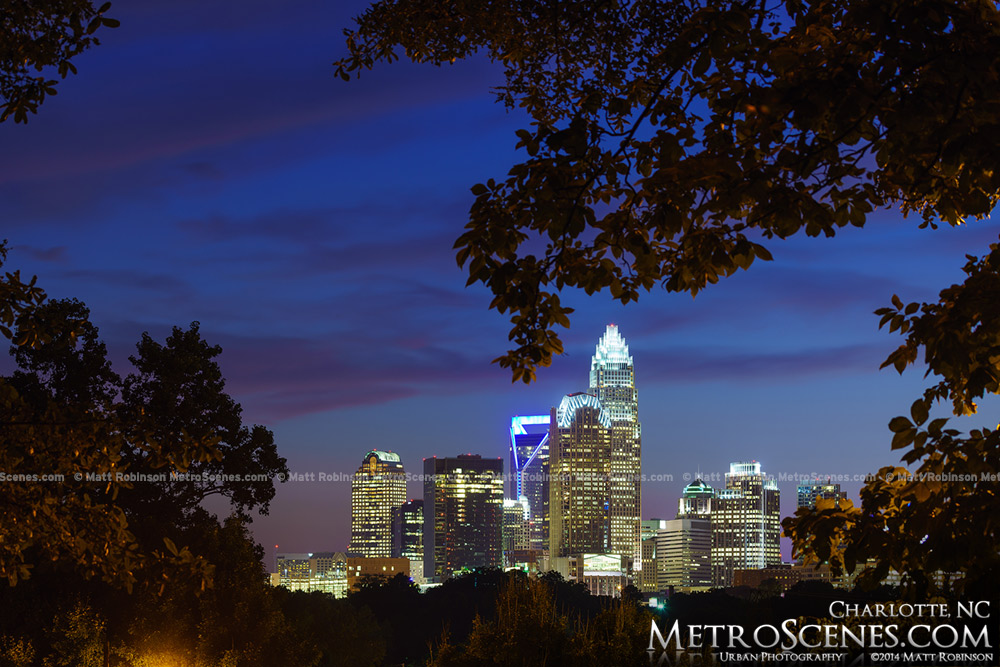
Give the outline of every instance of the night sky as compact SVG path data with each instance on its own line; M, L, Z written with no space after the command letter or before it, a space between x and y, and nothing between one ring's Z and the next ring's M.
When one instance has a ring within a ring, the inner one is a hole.
M334 77L332 62L345 54L340 31L365 7L363 2L214 2L118 0L110 12L123 26L99 31L103 43L75 60L80 73L63 82L27 125L0 124L0 222L11 249L6 268L36 275L51 297L77 297L88 305L121 373L143 330L162 340L173 326L199 320L206 340L224 346L220 363L247 421L271 427L292 472L352 473L371 447L399 452L407 472L420 473L422 457L469 452L506 459L510 416L546 413L566 393L587 389L590 357L608 321L618 324L634 355L646 475L674 475L674 480L643 486L643 517L672 518L687 475L725 473L731 461L757 459L770 474L860 475L899 460L889 449L888 419L906 411L922 389L922 367L901 376L877 366L902 339L878 329L874 311L897 293L905 301L934 299L939 290L961 279L965 253L982 254L1000 230L994 221L930 232L893 211L878 212L864 230L849 229L836 238L771 242L774 263L760 263L697 296L651 292L637 305L619 306L607 295L565 294L563 300L578 310L563 337L568 351L527 388L489 361L507 350L508 318L486 309L490 299L482 287L467 288L451 247L465 224L473 183L503 176L516 159L514 131L528 120L495 104L488 86L500 83L499 69L480 59L442 68L395 62L347 84ZM349 538L350 483L291 482L280 485L270 515L254 519L253 532L269 551L344 550ZM783 516L794 511L796 483L780 480ZM996 425L994 404L980 424ZM410 482L411 497L421 497L420 483ZM856 498L860 481L842 486Z

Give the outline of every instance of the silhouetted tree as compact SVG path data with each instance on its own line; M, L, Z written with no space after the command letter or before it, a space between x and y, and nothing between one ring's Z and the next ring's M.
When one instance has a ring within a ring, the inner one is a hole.
M55 95L57 81L49 78L54 72L61 78L77 71L71 60L92 45L100 44L94 33L101 27L117 27L120 22L104 15L112 4L107 2L98 7L89 0L0 0L0 29L3 35L0 47L0 123L12 116L15 122L22 123L27 121L28 113L35 113L47 95Z
M478 614L465 644L456 643L448 632L444 633L427 664L431 667L459 667L485 665L516 667L543 665L550 667L566 666L582 667L612 665L643 665L648 663L647 647L652 615L631 600L622 598L614 600L593 598L581 609L567 609L558 604L556 592L559 586L566 583L560 577L552 575L531 579L518 572L509 572L490 615ZM589 616L590 601L595 601L602 607L593 617Z
M523 576L511 576L505 582L496 603L496 610L489 621L477 614L466 647L459 648L451 644L449 636L445 636L428 663L429 667L453 667L488 664L501 666L552 665L570 664L571 654L568 618L557 610L552 588L544 582L529 579Z
M591 665L595 667L606 665L634 666L638 667L649 664L648 646L650 629L653 616L647 608L641 608L634 599L623 597L613 601L584 628L573 640L574 652L576 656L575 665Z
M163 346L145 334L132 361L138 371L122 381L109 365L106 349L84 305L74 300L48 301L38 288L11 272L0 278L0 334L10 338L17 369L8 377L0 377L0 470L10 477L0 487L4 519L0 533L0 574L5 577L0 608L0 662L14 664L138 664L154 655L182 656L208 664L263 666L285 662L310 666L322 653L306 636L287 631L285 616L264 576L261 548L251 540L245 524L249 510L265 511L274 494L273 475L287 470L267 428L243 426L240 407L225 392L221 372L214 358L221 350L202 341L196 322L188 331L176 329ZM229 498L235 514L222 525L198 504L211 493ZM130 481L119 473L179 473L182 478Z
M367 607L358 608L347 600L335 599L331 596L320 592L289 592L281 590L277 593L290 630L307 641L316 651L316 661L308 664L318 667L374 667L382 664L386 654L387 645L393 641Z
M18 367L9 378L0 379L2 408L0 460L5 470L40 483L3 484L0 489L8 519L0 546L0 573L12 583L29 574L34 561L54 559L86 577L96 576L130 588L140 570L150 568L145 583L167 577L167 566L182 568L201 578L208 576L207 563L170 538L170 527L179 527L209 494L227 496L236 512L246 518L250 509L265 512L274 493L274 475L288 470L268 428L242 425L241 408L225 391L221 371L214 359L222 350L203 341L196 322L186 331L177 328L162 346L145 333L132 360L137 370L123 381L111 368L104 345L86 307L77 300L45 301L42 292L21 300L9 291L8 316L15 330L6 329L16 344L10 350ZM159 482L127 480L130 474L175 475ZM12 276L4 283L7 290L16 289Z
M150 442L173 459L181 459L184 478L167 484L135 485L123 493L133 518L153 517L161 521L167 511L174 511L180 515L194 509L207 497L220 494L229 500L234 511L247 519L249 509L266 513L275 492L274 477L287 471L286 460L278 455L271 431L259 425L248 427L242 424L242 408L225 391L225 382L216 358L222 347L209 345L201 336L199 323L193 322L186 331L175 326L163 345L144 332L136 353L128 358L137 370L124 379L120 412L128 443L139 443L123 451L123 464L135 472L153 473L161 471L162 463L147 456ZM211 443L211 456L185 461L185 450L191 441Z
M386 664L415 664L422 661L427 652L430 632L428 624L435 619L422 612L426 605L425 600L419 593L419 589L407 576L400 573L389 579L382 577L364 577L348 595L348 600L353 608L370 612L378 622L381 634L385 638Z

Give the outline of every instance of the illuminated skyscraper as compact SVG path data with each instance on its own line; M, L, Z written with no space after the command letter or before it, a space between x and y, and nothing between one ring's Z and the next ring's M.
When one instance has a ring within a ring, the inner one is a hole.
M484 459L478 455L467 454L452 458L424 458L424 578L440 582L462 570L484 567L500 567L502 563L503 459Z
M530 542L528 548L540 550L548 549L549 487L549 435L550 415L516 416L512 418L510 430L510 468L511 472L509 493L512 498L519 499L523 497L527 500L530 511L529 526Z
M424 504L422 500L411 500L393 510L392 531L392 551L391 556L395 558L407 558L411 561L410 568L410 576L415 582L423 583L423 542Z
M654 593L659 591L657 576L657 564L658 556L656 539L658 532L665 527L667 522L661 519L641 520L641 552L642 558L641 562L633 563L635 585L644 593Z
M393 510L406 502L406 482L403 467L397 454L373 449L366 456L352 479L352 492L351 539L349 551L365 557L390 557L392 549L392 518Z
M664 591L671 587L678 591L687 592L708 590L712 584L712 529L711 518L712 500L715 494L715 490L699 479L686 487L679 501L677 518L667 522L657 536L657 582L659 590Z
M530 541L530 509L527 499L523 497L517 500L505 498L503 504L502 534L504 567L512 567L516 560L516 554L527 551L531 548Z
M553 409L550 431L550 451L549 554L554 558L585 554L608 554L610 547L609 502L609 476L611 468L611 446L612 424L610 416L595 395L576 393L564 396L557 411Z
M611 422L611 433L609 507L610 525L610 552L630 557L638 561L641 557L640 547L641 475L641 432L638 415L633 361L628 346L615 325L610 324L597 345L590 372L590 394L596 396Z
M712 577L714 586L733 586L733 571L739 569L760 569L781 563L779 539L780 535L780 495L775 479L766 477L759 462L740 462L731 464L730 472L726 476L726 488L717 491L711 510L712 538Z

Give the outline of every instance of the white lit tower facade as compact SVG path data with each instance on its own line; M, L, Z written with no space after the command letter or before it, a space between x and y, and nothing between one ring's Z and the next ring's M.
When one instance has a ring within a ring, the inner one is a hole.
M610 553L626 556L640 563L641 461L641 432L638 415L633 361L628 346L615 324L609 324L597 345L592 361L589 393L596 396L611 422L610 482L609 495L610 537Z
M665 526L658 532L656 549L657 565L657 589L663 591L671 587L680 592L708 591L712 586L712 505L716 490L698 479L684 489L678 504L676 519L664 522Z
M393 511L407 501L405 473L398 454L377 450L372 450L367 453L352 480L351 537L349 551L365 557L390 557L392 553L392 533Z
M711 524L712 540L711 557L713 586L732 586L736 569L762 569L780 564L780 494L775 480L765 475L758 461L732 463L726 477L726 488L717 491L711 505Z
M610 554L609 489L611 442L611 420L595 395L575 393L563 397L558 410L552 409L550 429L549 532L549 555L555 559L581 554Z

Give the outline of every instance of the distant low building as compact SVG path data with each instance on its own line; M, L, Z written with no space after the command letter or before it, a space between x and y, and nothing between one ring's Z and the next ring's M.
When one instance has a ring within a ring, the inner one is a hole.
M738 569L733 572L733 586L746 586L752 588L760 588L765 581L774 580L780 585L783 591L787 591L795 585L804 581L819 581L828 583L832 582L830 567L824 563L818 568L814 565L786 564L759 569Z
M641 561L635 565L634 584L642 593L654 593L661 590L658 585L657 570L658 544L656 540L658 531L665 527L666 521L658 519L641 520L640 529L640 547Z
M626 556L614 554L577 554L566 558L568 567L569 579L584 584L592 595L615 597L620 597L623 589L629 585L632 566L632 560Z
M271 574L271 584L294 590L309 592L318 591L328 593L337 597L345 597L349 587L347 581L347 563L349 556L354 555L343 552L317 552L313 553L277 553L276 562L277 571Z
M360 557L348 557L346 565L346 583L349 590L354 588L365 577L375 577L390 579L401 573L410 578L410 560L406 558L389 558L376 557L372 558Z
M536 576L541 572L548 570L548 564L549 560L545 551L537 549L531 549L522 551L514 551L504 554L508 561L507 569L517 569L531 576Z
M839 588L850 590L854 588L858 578L866 568L875 568L879 562L875 559L869 559L863 563L858 563L855 570L851 574L846 573L832 581L833 585ZM962 573L937 570L926 574L928 578L939 590L953 590L957 582L965 578ZM882 584L892 586L901 586L904 578L896 569L890 569L881 581Z

